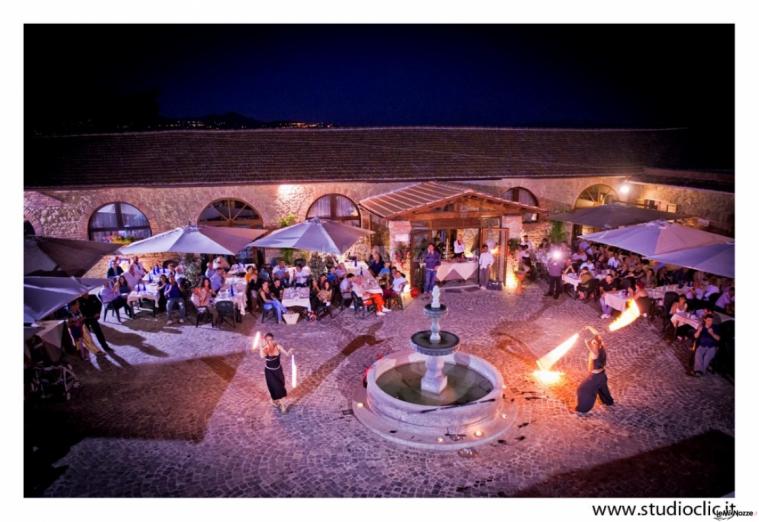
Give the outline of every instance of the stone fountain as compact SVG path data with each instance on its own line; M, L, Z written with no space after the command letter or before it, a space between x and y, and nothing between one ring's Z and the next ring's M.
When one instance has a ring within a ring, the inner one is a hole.
M435 450L459 449L485 443L498 437L509 427L515 415L511 402L504 401L504 387L502 375L495 367L483 359L469 354L458 352L459 336L440 328L440 321L448 312L447 306L440 303L440 289L436 286L432 293L432 302L424 307L423 312L431 322L430 329L416 332L411 337L411 350L396 351L374 363L368 372L366 396L353 402L354 415L367 427L383 437L404 445Z

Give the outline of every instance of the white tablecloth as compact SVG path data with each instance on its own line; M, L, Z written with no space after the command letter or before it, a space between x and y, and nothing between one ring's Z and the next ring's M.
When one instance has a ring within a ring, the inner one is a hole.
M344 264L347 272L355 275L359 275L361 273L365 274L369 272L368 267L366 263L362 261L358 261L355 265L353 261L346 261Z
M145 285L145 290L143 290L141 286L139 291L134 290L128 294L127 299L127 303L130 305L142 299L150 300L156 302L158 301L158 285L155 283L150 283Z
M228 278L212 302L216 303L226 301L233 302L242 316L246 315L247 299L243 278ZM234 295L230 295L230 284L235 282L234 289ZM242 285L235 281L236 280L242 280Z
M701 322L702 318L706 311L707 310L702 309L692 313L685 313L679 312L672 315L671 320L672 323L676 328L682 325L688 325L696 329L697 329ZM734 318L725 314L718 312L712 312L719 320L721 324L728 321L734 321Z
M461 262L449 261L443 261L437 270L437 281L456 280L461 279L466 280L476 273L478 265L476 261Z
M602 295L601 300L606 304L612 308L619 311L624 311L626 303L628 299L626 292L607 292Z
M310 301L310 290L307 288L296 288L293 287L284 289L282 303L286 308L295 307L302 307L306 308L310 311L311 310Z

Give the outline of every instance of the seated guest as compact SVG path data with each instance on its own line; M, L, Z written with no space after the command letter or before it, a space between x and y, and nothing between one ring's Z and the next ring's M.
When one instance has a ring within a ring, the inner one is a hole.
M581 271L584 269L589 270L587 271L593 272L594 270L594 264L592 260L591 259L587 259L587 260L581 263L579 267Z
M164 271L161 266L158 262L155 262L149 273L152 277L157 278L159 278L164 272Z
M612 253L608 255L607 266L610 268L616 269L620 267L620 261L617 256L616 253Z
M704 293L703 299L708 300L712 294L717 294L720 292L720 288L715 283L714 279L709 279L705 288Z
M703 319L701 324L694 334L696 341L696 349L693 370L695 375L702 376L709 367L717 351L720 337L719 325L713 324L713 316L707 314Z
M309 268L300 265L296 265L293 275L293 281L295 287L308 287L308 280L311 275Z
M112 308L115 312L118 321L121 322L119 310L123 308L127 314L128 317L133 318L133 312L126 300L114 286L114 284L109 280L105 282L105 283L99 295L101 300L102 301L107 313L107 308Z
M377 275L378 278L387 277L391 276L391 263L387 260L384 264L383 268L381 269Z
M670 308L669 313L670 318L677 314L684 314L688 311L688 306L685 294L680 294L677 301L673 302ZM679 325L675 331L675 335L678 340L682 340L682 336L681 332L682 328L686 327L688 325Z
M218 293L221 288L225 283L224 270L223 268L217 268L209 279L214 293Z
M213 262L209 262L205 271L204 276L210 279L216 272L216 271L213 267Z
M337 280L341 280L346 277L347 273L347 269L345 267L344 263L340 263L335 269L335 273L339 279Z
M689 302L692 301L701 301L704 299L704 295L705 289L703 284L699 281L694 281L692 286L686 290L686 298ZM694 309L692 305L691 304L691 309Z
M562 270L562 274L566 275L569 274L575 274L576 272L571 259L568 258L564 260L564 266Z
M119 276L115 286L119 293L123 295L127 295L131 292L131 288L124 275Z
M653 288L657 286L656 281L656 277L653 269L649 268L645 268L644 275L642 279L645 283L646 287Z
M579 250L577 251L571 255L571 260L574 261L583 261L587 260L587 255L585 251Z
M271 276L275 279L281 279L284 285L287 286L289 283L290 273L285 264L284 260L280 259L277 265L273 268Z
M246 270L245 281L246 279L246 293L248 309L252 311L254 310L256 301L252 298L257 295L259 289L262 281L259 277L257 270L253 266L249 266Z
M259 277L261 281L267 280L271 280L271 275L268 270L267 270L265 265L262 265L260 269L259 271L258 269L258 277Z
M186 315L184 297L180 287L174 276L170 276L168 285L164 289L164 294L167 300L167 316L168 320L166 324L169 325L173 324L171 317L171 313L174 308L179 308L179 323L183 323Z
M407 283L407 281L403 274L397 269L393 269L392 272L393 277L392 282L392 291L397 295L401 295Z
M329 281L325 281L322 287L319 291L317 295L317 299L318 303L317 310L324 308L329 308L331 305L333 294L332 286L330 285Z
M582 268L579 274L580 282L577 287L577 298L584 301L588 299L595 294L598 284L598 280L594 278L591 272L586 268Z
M341 281L339 285L339 289L344 302L352 299L352 294L351 296L352 288L352 280L355 275L348 273Z
M338 284L338 279L337 270L335 266L331 266L333 267L330 267L328 272L326 276L328 282L329 281L332 287Z
M255 273L257 278L256 269L254 265L249 265L246 269L245 276L245 280L246 284L250 282L250 281L254 276Z
M112 279L116 278L123 274L123 270L120 265L119 258L120 257L116 256L109 262L107 273L107 278Z
M186 278L184 265L181 263L177 264L179 265L174 265L174 275L178 282L181 282L181 280Z
M381 293L370 292L364 288L365 281L363 276L357 276L352 279L352 292L359 296L364 302L366 304L374 303L377 311L377 316L383 316L392 310L385 307L384 300Z
M617 286L614 281L614 276L611 272L605 276L603 281L598 285L598 290L600 293L600 304L602 312L601 318L603 319L611 317L611 313L612 309L610 305L606 304L603 298L603 294L609 292L613 292L617 290Z
M319 286L318 280L312 278L309 288L309 298L312 312L316 311L319 305L318 294L321 289Z
M284 288L283 281L277 277L269 286L271 295L275 298L281 302L283 298L284 292ZM262 284L263 286L263 281Z
M268 281L263 281L259 293L259 298L260 296L262 306L265 310L274 308L277 318L278 325L282 320L282 314L287 313L287 309L282 304L279 299L274 296L270 289ZM281 280L276 278L275 285L278 281L281 286Z
M731 309L734 302L735 291L734 287L730 287L728 290L722 293L715 303L714 308L718 311L725 313L730 307Z
M210 279L205 277L201 280L201 285L197 287L193 290L193 303L198 309L205 308L212 316L212 325L216 325L218 322L218 313L213 303L213 297L214 293L212 288Z
M635 301L642 316L647 318L650 305L650 299L649 297L643 281L637 281L635 286L635 290L632 297Z
M379 272L384 268L384 264L382 258L378 252L372 253L371 259L368 264L369 269L374 277L379 277Z

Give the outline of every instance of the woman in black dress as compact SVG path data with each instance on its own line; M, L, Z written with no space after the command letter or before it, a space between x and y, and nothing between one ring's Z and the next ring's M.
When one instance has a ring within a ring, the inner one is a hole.
M606 360L606 349L603 340L600 335L596 334L586 345L589 351L589 355L588 364L589 374L578 387L577 394L577 405L575 409L580 416L584 415L592 409L598 397L601 402L608 406L612 406L614 401L608 387L607 377L605 372Z
M287 394L285 386L285 379L281 364L280 355L290 356L294 354L294 350L287 351L278 343L274 341L274 337L272 333L267 333L264 338L264 342L259 350L260 357L265 360L265 376L267 387L272 399L272 404L280 409L281 413L285 413L287 408L282 400Z

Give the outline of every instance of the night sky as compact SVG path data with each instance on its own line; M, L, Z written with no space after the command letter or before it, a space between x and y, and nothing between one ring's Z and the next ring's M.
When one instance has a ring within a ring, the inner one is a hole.
M44 26L25 27L25 109L27 130L72 118L97 118L105 113L118 120L119 111L180 118L235 112L263 121L282 120L326 122L341 126L428 125L462 126L689 127L710 152L706 162L729 169L732 165L734 114L734 31L731 25L451 26L430 25L382 26L254 26Z

